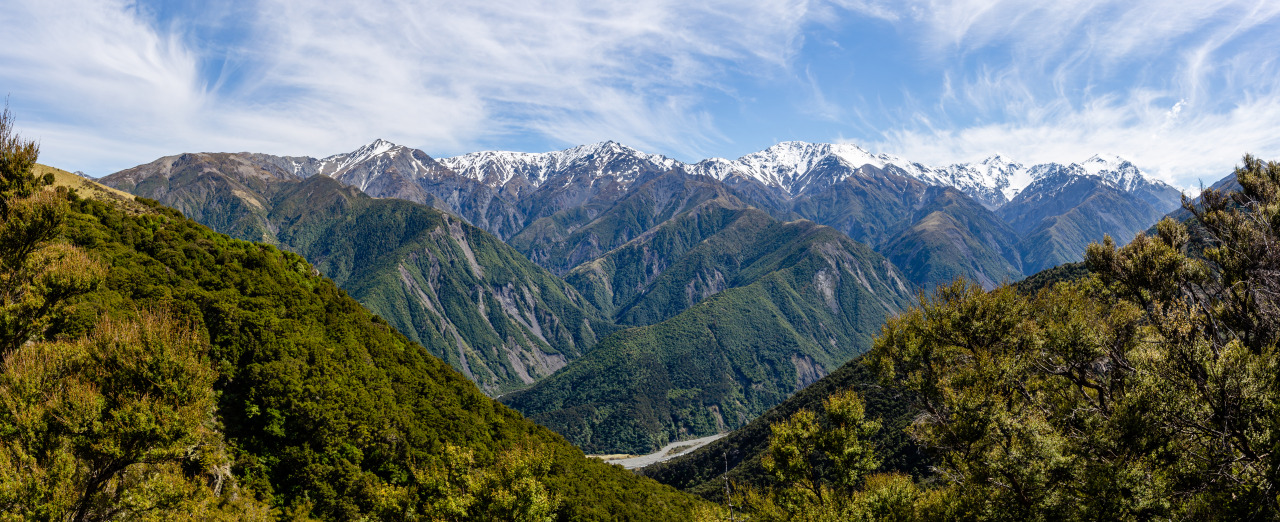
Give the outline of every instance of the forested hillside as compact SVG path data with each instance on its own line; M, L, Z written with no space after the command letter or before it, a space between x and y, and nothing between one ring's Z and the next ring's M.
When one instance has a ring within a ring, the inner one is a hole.
M1105 233L1131 234L1156 218L1173 188L1148 180L1128 161L1095 157L1082 164L1033 166L1033 183L1008 202L993 187L1024 167L1006 162L932 169L850 147L790 142L734 161L712 160L690 166L610 142L547 153L480 153L438 161L417 150L379 141L350 153L319 160L247 154L190 154L166 158L109 176L106 182L192 209L202 220L300 253L357 299L497 397L591 452L647 452L664 443L737 428L870 347L874 332L923 290L963 277L989 289L1018 280L1027 270L1073 258ZM451 208L507 237L514 249L452 214L403 200L368 198L361 188Z
M529 385L579 357L616 328L569 286L491 235L437 209L402 200L372 198L327 176L295 177L278 167L237 154L192 154L167 158L114 175L105 181L137 193L178 205L215 229L243 239L265 241L301 254L352 296L410 338L464 373L492 396Z
M772 475L762 466L762 459L768 451L772 426L803 410L818 411L827 397L840 392L854 391L860 395L865 404L867 416L883 424L871 440L882 460L878 471L907 473L917 480L930 478L931 455L923 445L909 437L906 429L921 412L914 406L909 391L893 383L881 381L865 355L855 358L728 435L686 455L641 469L642 473L659 481L699 495L719 503L725 503L726 479L732 488L776 486ZM1089 275L1088 269L1080 262L1043 271L1017 282L1013 287L1021 295L1030 297L1059 283L1076 281Z
M801 410L821 408L823 400L837 392L851 390L858 392L866 402L866 415L884 423L873 441L882 460L880 471L897 471L907 473L918 479L926 478L930 462L924 448L910 439L905 430L918 412L911 407L910 399L900 390L881 386L874 372L861 356L844 365L728 435L684 456L643 468L641 473L658 481L701 496L720 504L725 503L726 480L731 489L752 485L759 487L773 484L772 478L760 462L768 449L772 425L783 421Z
M0 391L0 511L17 518L84 519L155 516L237 519L281 515L327 519L682 519L696 501L665 486L590 459L556 435L483 395L469 380L361 306L296 254L223 236L152 201L133 203L83 198L74 191L41 187L55 178L31 175L37 149L11 135L6 113L0 141L19 150L0 153L0 275L4 312L0 338L4 363Z
M1276 305L1280 257L1272 246L1280 237L1280 164L1247 157L1235 174L1239 192L1207 191L1185 210L1195 218L1200 252L1187 225L1168 218L1121 248L1109 239L1090 246L1083 267L1067 267L1038 279L1044 286L1033 294L1007 286L989 292L963 280L940 288L917 308L888 322L865 360L887 390L897 390L916 413L905 431L927 453L931 471L920 481L897 473L881 434L897 417L875 417L874 392L856 387L839 390L771 425L768 447L761 452L762 479L745 475L733 498L736 514L722 512L721 518L749 515L755 520L833 519L1190 520L1271 520L1280 515L1277 499L1276 405L1280 309ZM653 472L698 488L697 471L673 462Z

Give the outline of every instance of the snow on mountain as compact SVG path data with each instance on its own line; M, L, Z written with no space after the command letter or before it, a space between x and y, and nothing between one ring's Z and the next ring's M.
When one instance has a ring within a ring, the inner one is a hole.
M934 167L889 154L874 154L854 144L839 144L787 141L733 160L713 157L691 165L657 154L649 154L613 141L578 146L563 150L539 153L500 151L483 151L434 160L422 152L379 139L352 152L330 156L307 165L294 165L294 171L313 172L341 179L364 189L383 171L391 167L413 179L449 171L494 188L513 186L518 192L539 187L555 177L566 176L565 184L609 177L628 185L644 173L677 168L722 180L752 180L795 196L841 182L867 165L934 185L955 187L993 210L1014 198L1021 191L1038 180L1061 176L1084 176L1100 178L1109 184L1130 192L1152 186L1164 189L1167 185L1147 178L1134 164L1113 154L1098 154L1078 164L1045 163L1027 167L998 153L979 162L959 163Z
M347 170L357 164L373 159L377 156L391 151L397 147L394 143L380 139L377 139L369 144L363 146L352 152L336 154L325 158L319 161L317 168L320 174L330 176Z
M849 166L856 168L864 164L872 164L881 168L884 163L855 145L833 144L818 144L792 141L780 143L762 151L746 155L736 161L739 171L766 184L793 190L792 182L802 178L815 166L828 156L835 156Z
M1012 186L1013 181L1022 181L1025 177L1023 166L997 155L978 163L955 164L943 167L932 167L890 154L873 154L853 144L831 144L796 142L780 143L765 150L747 155L733 161L720 158L705 160L689 168L694 172L725 180L736 176L757 181L765 185L779 188L793 195L802 193L811 186L819 186L842 181L862 167L869 165L935 185L951 186L969 194L992 209L1007 201L1021 186ZM834 158L842 168L819 173L813 170L823 165L830 166L829 158Z
M1031 182L1036 184L1049 183L1059 183L1063 180L1075 177L1085 177L1098 178L1107 184L1128 192L1151 189L1158 190L1176 190L1162 181L1149 178L1132 163L1114 154L1097 154L1080 163L1074 163L1067 165L1052 163L1041 164L1031 167L1028 171Z
M955 180L966 179L970 184L998 189L1007 198L1011 198L1030 181L1022 164L1007 159L998 154L975 164L959 164L951 166L956 170ZM961 173L966 174L962 179Z
M724 180L737 176L755 180L765 185L779 188L793 195L798 195L817 182L815 176L823 176L827 184L842 181L866 165L914 178L928 184L954 187L993 209L1009 201L1035 181L1050 176L1084 176L1100 178L1108 184L1129 192L1154 187L1161 190L1170 188L1162 182L1150 179L1130 162L1113 154L1096 155L1081 163L1062 164L1048 163L1030 167L997 154L978 162L959 163L938 167L926 165L890 154L873 154L853 144L820 144L800 142L783 142L767 149L732 161L719 158L705 160L691 167L692 171ZM830 166L828 159L834 157L843 168L818 173L813 170L822 165Z
M377 139L351 152L332 155L322 159L306 158L284 158L290 161L293 173L306 177L318 174L333 178L366 192L371 192L377 197L398 197L413 200L413 194L400 191L397 187L406 187L423 178L438 179L443 176L453 175L445 168L421 150L398 145L384 139Z
M438 160L443 164L463 176L493 186L504 186L514 180L523 181L533 187L540 186L551 178L581 169L592 179L610 176L626 183L633 181L644 172L656 169L668 170L682 164L678 161L659 155L645 153L612 141L607 141L558 151L535 153L500 151L484 151Z
M1007 159L999 153L977 163L961 163L935 168L918 165L920 173L916 178L935 185L951 186L974 197L989 208L995 208L1012 198L1030 181L1022 164Z
M733 161L717 158L705 160L688 168L693 172L714 177L722 181L737 176L755 180L765 185L780 188L794 195L800 193L812 179L810 172L829 157L834 157L849 170L840 172L833 172L831 182L840 182L861 166L869 164L882 169L888 162L888 156L876 156L853 144L831 144L790 141L780 143L762 151L749 154Z
M1127 191L1133 191L1142 183L1149 182L1136 166L1120 157L1113 154L1095 155L1084 162L1080 164L1087 175L1101 177L1111 183Z

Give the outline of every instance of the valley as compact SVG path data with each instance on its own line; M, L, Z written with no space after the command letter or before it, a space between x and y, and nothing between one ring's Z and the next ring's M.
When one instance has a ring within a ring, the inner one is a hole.
M104 177L102 183L173 207L220 232L298 252L361 303L493 395L590 452L646 453L671 442L735 430L869 348L883 321L909 308L919 293L962 276L989 289L1057 264L1081 259L1086 245L1105 236L1130 237L1178 205L1178 191L1145 177L1124 159L1097 156L1078 164L1025 166L997 155L979 163L932 167L887 154L873 155L856 146L786 142L736 160L708 159L691 165L609 141L546 153L480 152L442 159L382 139L353 151L322 158L212 153L174 155Z
M421 522L707 522L1280 521L1280 159L1280 2L734 1L673 2L353 0L230 2L12 0L0 22L0 472L0 521Z

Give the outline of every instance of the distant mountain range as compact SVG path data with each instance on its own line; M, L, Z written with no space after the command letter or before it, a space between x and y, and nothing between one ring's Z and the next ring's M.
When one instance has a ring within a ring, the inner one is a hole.
M990 287L1081 257L1087 244L1108 234L1124 242L1178 206L1181 194L1119 158L1096 156L1078 164L1025 166L997 155L979 163L932 167L848 145L787 142L735 160L709 159L691 165L608 141L549 153L481 152L437 160L418 150L378 140L355 151L319 159L246 153L174 155L102 178L102 183L170 205L220 232L297 251L373 311L464 373L483 389L594 452L642 452L679 438L700 436L740 426L867 348L884 319L904 309L917 292L962 276Z
M1078 261L1087 243L1107 235L1128 238L1180 204L1180 191L1142 174L1132 163L1115 156L1096 155L1080 163L1024 165L997 154L981 162L934 167L887 154L872 154L854 145L785 142L735 160L712 158L691 165L609 141L546 153L486 151L436 160L421 151L378 140L356 150L320 159L241 154L245 162L278 167L282 174L302 179L320 174L356 187L374 197L405 199L451 212L511 243L535 262L560 274L639 235L679 208L653 208L650 214L629 202L630 217L608 216L613 207L660 174L677 171L699 178L698 187L666 189L653 204L698 200L700 193L720 191L783 220L803 218L834 227L885 254L890 254L916 283L929 285L961 275L990 286L1065 262ZM950 188L968 196L965 202L929 187ZM600 220L618 227L601 231ZM918 212L932 207L939 215Z

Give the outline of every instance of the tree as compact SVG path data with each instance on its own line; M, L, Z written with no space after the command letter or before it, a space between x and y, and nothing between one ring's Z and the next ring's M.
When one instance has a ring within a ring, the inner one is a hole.
M818 520L911 519L919 492L910 478L900 474L866 475L879 466L874 446L868 439L881 428L879 421L866 419L864 403L855 391L841 391L823 400L823 411L800 410L786 420L772 425L768 451L762 458L762 464L775 480L776 486L762 491L744 487L732 496L735 504L752 520ZM700 519L733 519L730 513L703 511Z
M33 172L39 152L37 144L23 139L14 132L12 116L7 106L0 115L0 358L12 352L24 343L42 333L49 320L73 297L92 290L102 278L104 271L101 265L89 258L83 250L57 241L67 213L66 190L48 190L46 186L52 184L52 175L37 177Z
M785 421L771 426L770 446L762 459L763 466L780 484L786 484L803 499L822 502L830 495L848 495L860 485L864 476L879 465L873 446L867 439L881 428L878 421L865 419L865 407L860 397L854 391L842 391L823 400L824 411L821 417L810 410L801 410Z
M39 146L16 135L7 105L0 115L0 520L79 520L125 518L265 519L269 510L251 498L239 498L220 433L215 428L213 382L216 374L206 359L207 346L192 331L162 313L142 312L133 320L102 319L88 338L50 342L41 340L48 324L75 297L95 289L105 270L81 249L60 239L69 210L68 191L50 187L53 175L34 175Z
M910 433L939 455L938 475L948 484L936 494L946 497L947 518L1020 519L1273 519L1280 515L1275 486L1280 467L1280 415L1277 335L1280 331L1280 249L1280 166L1247 156L1235 173L1243 188L1238 194L1206 190L1199 205L1183 201L1194 217L1193 228L1166 218L1153 235L1141 234L1120 248L1110 238L1089 247L1085 261L1093 277L1048 288L1033 297L1023 297L1007 287L987 292L961 282L940 289L917 309L887 323L869 356L885 383L910 390L921 412ZM1209 245L1202 253L1190 249L1195 244Z
M426 517L433 520L461 521L478 520L502 520L525 522L548 522L555 519L561 500L542 483L550 471L552 459L546 448L516 447L489 466L478 466L473 451L446 443L440 463L417 471L417 480L421 483L420 503Z
M134 321L102 320L92 336L75 342L38 342L24 345L6 359L0 378L0 511L22 520L92 520L180 514L197 518L220 519L266 519L267 509L250 498L239 498L230 473L230 461L215 422L213 383L216 376L206 356L207 346L189 330L161 313L144 312Z

